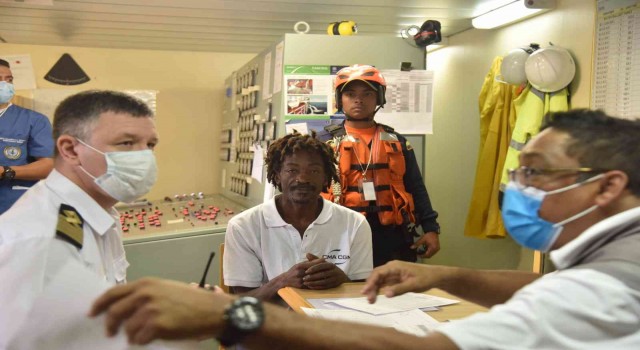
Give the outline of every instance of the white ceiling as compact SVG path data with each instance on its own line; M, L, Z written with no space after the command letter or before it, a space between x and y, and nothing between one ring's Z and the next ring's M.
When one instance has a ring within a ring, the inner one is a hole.
M426 20L439 20L442 25L442 35L446 37L471 28L471 18L506 0L234 0L226 1L218 0L0 0L0 40L6 43L95 47L198 51L259 53L286 33L293 33L294 23L305 20L311 27L310 33L322 34L326 32L329 23L343 20L352 20L357 23L359 35L398 36L401 30L411 25L420 25Z

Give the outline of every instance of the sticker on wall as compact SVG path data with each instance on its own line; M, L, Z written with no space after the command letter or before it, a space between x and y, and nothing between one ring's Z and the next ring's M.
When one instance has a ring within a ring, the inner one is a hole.
M88 82L90 79L82 69L69 54L65 53L54 65L44 77L47 81L61 85L79 85Z

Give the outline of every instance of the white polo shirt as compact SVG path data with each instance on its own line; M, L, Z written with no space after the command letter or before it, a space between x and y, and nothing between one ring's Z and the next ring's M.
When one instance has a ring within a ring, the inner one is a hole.
M225 239L224 262L224 280L226 285L256 288L287 271L296 264L305 261L308 252L335 264L352 280L367 279L373 268L371 230L365 217L361 214L323 199L323 207L321 213L309 226L302 237L294 227L284 221L278 212L274 198L262 204L247 210L231 219L228 224Z
M602 272L587 268L569 268L545 275L521 289L507 303L494 306L489 312L476 314L464 319L444 324L436 330L446 335L461 349L640 349L640 293L620 280ZM611 228L625 222L636 220L640 217L640 207L616 215L602 221L585 231L581 235L558 250L551 252L551 257L558 268L562 269L575 263L581 251L589 248L591 242L608 234Z
M63 254L71 256L108 283L124 283L126 279L126 270L128 266L122 241L117 211L112 208L107 212L79 187L54 169L47 178L39 182L31 188L6 212L0 216L0 274L2 281L0 288L0 299L3 305L0 314L0 334L9 335L20 324L19 320L29 311L34 300L42 290L47 278L51 278L51 268L47 263L53 259L49 254ZM55 240L59 209L62 203L69 205L76 209L84 220L83 229L83 246L80 250L71 244L67 244L67 249L52 251L51 246Z

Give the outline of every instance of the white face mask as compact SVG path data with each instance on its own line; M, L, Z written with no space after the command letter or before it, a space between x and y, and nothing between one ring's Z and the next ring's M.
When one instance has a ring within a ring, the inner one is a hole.
M106 173L98 177L93 176L81 166L80 167L87 175L91 177L98 186L111 197L121 202L130 203L136 199L148 193L156 181L157 177L157 169L155 156L151 150L132 151L120 152L102 152L98 150L79 139L79 142L91 149L105 156L107 167Z

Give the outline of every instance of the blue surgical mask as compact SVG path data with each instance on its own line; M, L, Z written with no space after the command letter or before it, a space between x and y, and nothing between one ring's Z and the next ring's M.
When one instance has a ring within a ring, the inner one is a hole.
M0 104L8 103L13 97L15 93L13 84L5 81L0 81Z
M563 192L570 190L603 177L602 173L585 181L573 184L562 188L547 192L533 187L523 187L512 181L506 187L502 211L502 216L506 229L514 240L521 245L527 248L544 252L548 252L562 231L564 225L590 213L598 207L594 205L581 212L574 215L569 218L557 223L551 223L539 217L539 210L543 201L546 196Z

